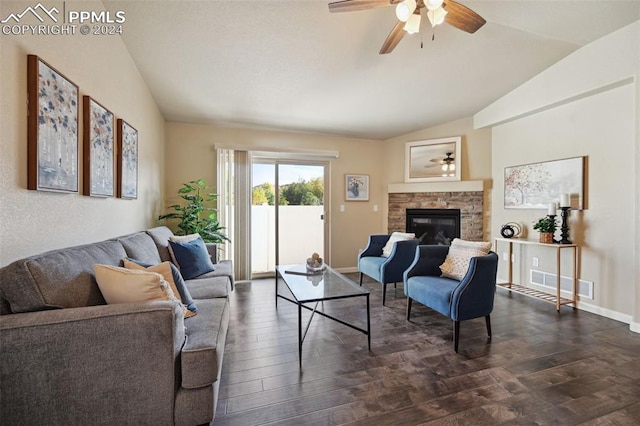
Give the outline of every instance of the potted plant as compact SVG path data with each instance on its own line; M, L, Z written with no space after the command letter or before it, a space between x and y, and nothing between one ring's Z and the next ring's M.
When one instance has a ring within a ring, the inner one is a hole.
M185 205L177 204L167 207L176 211L165 214L159 216L159 220L179 220L177 226L178 228L177 235L185 235L198 233L205 242L214 243L221 243L225 241L230 241L224 232L225 228L221 226L217 218L217 210L213 205L217 199L218 195L206 191L210 188L202 178L185 184L179 189L178 193L179 197L186 201Z
M554 243L553 236L557 228L557 224L554 217L549 216L545 216L533 224L533 229L538 231L540 234L539 241L542 243Z

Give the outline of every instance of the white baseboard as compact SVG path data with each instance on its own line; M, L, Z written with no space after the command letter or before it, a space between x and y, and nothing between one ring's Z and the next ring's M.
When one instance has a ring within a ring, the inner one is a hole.
M621 322L632 325L632 316L608 309L594 305L578 301L578 307L579 309Z
M338 268L334 268L337 272L344 273L357 273L358 271L358 270L357 266L353 267L348 267Z
M631 331L636 333L640 333L640 323L634 322L631 320L633 319L631 315L625 314L612 310L604 308L578 300L578 309L621 322L628 324ZM507 283L508 280L501 279L497 279L497 283Z

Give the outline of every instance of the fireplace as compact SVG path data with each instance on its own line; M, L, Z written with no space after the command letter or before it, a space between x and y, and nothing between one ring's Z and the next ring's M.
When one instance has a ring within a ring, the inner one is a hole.
M460 209L406 209L406 232L414 233L422 245L450 245L453 238L460 238L460 231L461 213Z
M488 241L489 237L484 234L484 192L481 188L477 190L446 192L439 191L429 192L399 192L395 190L389 192L388 197L389 204L388 217L388 232L406 232L406 210L413 209L444 209L448 210L459 209L460 213L460 238L471 241ZM401 190L406 190L405 186L401 184ZM451 184L457 183L462 185L462 182L451 182Z

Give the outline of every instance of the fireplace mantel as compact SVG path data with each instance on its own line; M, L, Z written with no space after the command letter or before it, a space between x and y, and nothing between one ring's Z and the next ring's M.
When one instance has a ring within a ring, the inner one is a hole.
M436 182L414 183L392 183L388 185L388 193L426 193L449 192L482 192L484 189L484 181L448 181L446 182Z

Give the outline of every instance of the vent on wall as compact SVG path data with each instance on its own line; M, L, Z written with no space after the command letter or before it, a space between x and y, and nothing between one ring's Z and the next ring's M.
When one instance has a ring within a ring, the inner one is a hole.
M556 281L557 277L555 273L551 273L530 269L530 283L555 291L556 289ZM578 295L585 298L593 299L593 282L578 279ZM560 284L561 292L568 296L572 295L573 281L572 277L560 276Z

